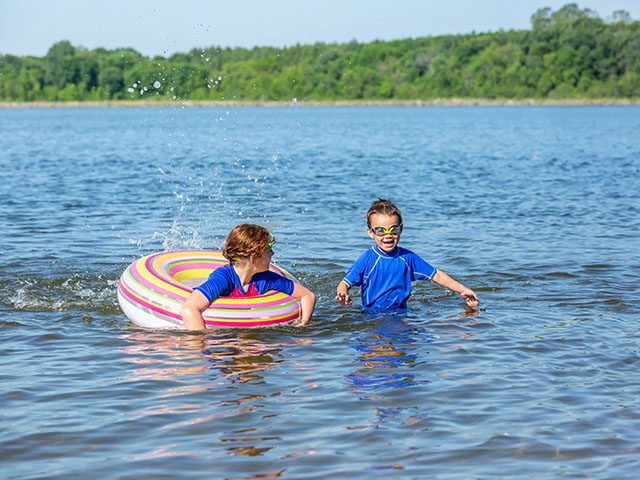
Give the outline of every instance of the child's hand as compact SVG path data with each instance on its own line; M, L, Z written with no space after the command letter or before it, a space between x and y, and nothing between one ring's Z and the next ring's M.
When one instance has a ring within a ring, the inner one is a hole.
M338 285L336 290L337 294L335 298L338 303L342 305L351 305L352 301L348 293L350 287L343 279Z
M465 288L460 294L467 304L471 307L477 308L479 303L478 296L470 289L469 288Z
M338 291L336 296L335 298L339 304L344 305L351 305L352 301L348 293L344 292Z

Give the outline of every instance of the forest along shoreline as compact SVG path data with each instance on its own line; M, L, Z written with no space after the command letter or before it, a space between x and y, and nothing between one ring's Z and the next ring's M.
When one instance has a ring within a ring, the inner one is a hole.
M272 47L234 48L212 46L150 58L130 48L90 50L63 40L53 44L44 57L0 55L0 102L24 102L28 106L128 106L130 101L151 102L133 106L284 105L586 105L637 104L640 100L640 22L621 9L603 20L595 11L570 3L555 11L544 7L531 15L531 29L421 37L384 41L302 45L279 48Z
M58 101L0 102L0 108L92 108L115 107L253 107L257 106L272 107L293 106L297 107L322 106L487 106L635 106L640 105L640 98L558 99L503 99L441 98L429 100L371 100L317 101L295 100L284 101L244 100L227 101L221 100L141 100L76 101Z

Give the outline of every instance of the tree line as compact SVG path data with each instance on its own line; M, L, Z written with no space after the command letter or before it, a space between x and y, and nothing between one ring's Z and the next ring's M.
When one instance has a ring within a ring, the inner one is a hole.
M359 43L298 45L284 48L260 47L249 49L212 47L168 56L145 57L131 48L112 50L101 48L89 50L61 41L52 46L45 57L0 56L0 101L86 101L148 99L190 100L323 101L360 100L425 100L441 98L516 99L623 98L640 97L640 22L632 19L627 12L618 9L605 21L595 12L572 3L554 11L549 8L539 9L531 16L531 29L439 36Z

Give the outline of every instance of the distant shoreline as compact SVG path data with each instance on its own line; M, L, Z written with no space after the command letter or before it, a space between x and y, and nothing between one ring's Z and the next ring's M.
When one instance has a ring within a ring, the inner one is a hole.
M24 102L0 102L0 108L91 108L114 107L254 107L273 107L362 106L635 106L640 105L640 98L564 99L485 99L445 98L444 99L422 100L370 100L320 101L277 101L235 100L231 101L223 100L219 101L203 100L172 101L166 100L120 100L98 101L71 101L49 102L44 101Z

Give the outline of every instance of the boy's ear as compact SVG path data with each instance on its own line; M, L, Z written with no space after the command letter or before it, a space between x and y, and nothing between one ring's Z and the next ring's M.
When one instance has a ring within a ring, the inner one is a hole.
M374 233L373 232L368 226L367 228L367 232L370 237L370 238L374 239L375 237Z

